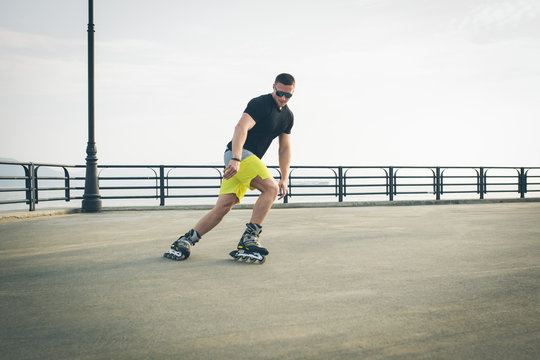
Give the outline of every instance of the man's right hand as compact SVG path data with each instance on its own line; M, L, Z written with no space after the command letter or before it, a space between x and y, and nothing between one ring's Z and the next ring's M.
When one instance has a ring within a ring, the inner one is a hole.
M227 166L224 171L224 179L228 179L227 180L231 178L238 173L240 166L240 162L236 160L230 160L229 164Z

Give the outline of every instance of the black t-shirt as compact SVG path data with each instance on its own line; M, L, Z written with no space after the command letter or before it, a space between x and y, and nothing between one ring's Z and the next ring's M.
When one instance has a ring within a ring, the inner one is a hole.
M249 130L245 141L244 148L254 153L257 157L262 158L274 139L283 133L290 134L294 121L294 116L286 104L281 110L273 99L272 94L266 94L253 99L249 102L244 112L250 115L256 123L253 128ZM232 141L226 146L232 150Z

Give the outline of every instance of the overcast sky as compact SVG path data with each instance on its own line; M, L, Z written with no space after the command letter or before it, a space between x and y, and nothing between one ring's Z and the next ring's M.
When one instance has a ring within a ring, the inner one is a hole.
M216 164L222 161L222 154L249 99L271 91L275 75L287 71L297 78L297 88L289 104L296 117L292 135L293 165L391 165L540 166L540 0L272 0L195 0L95 0L96 137L99 164ZM87 136L87 42L88 2L84 0L1 0L0 5L0 157L24 161L75 164L84 164ZM264 159L271 165L277 164L277 146L273 146Z

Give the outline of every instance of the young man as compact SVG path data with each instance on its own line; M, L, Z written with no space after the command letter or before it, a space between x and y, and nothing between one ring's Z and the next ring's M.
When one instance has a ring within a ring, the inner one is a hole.
M234 130L232 141L228 144L224 156L225 164L224 177L215 207L208 213L189 231L174 242L164 256L173 260L184 260L190 256L191 247L220 222L233 206L241 201L249 187L252 190L256 189L261 192L253 208L251 219L237 246L238 250L231 252L231 256L239 259L263 262L269 251L260 245L259 238L263 222L277 196L281 192L280 200L287 194L287 184L291 158L290 135L294 120L293 114L286 105L294 93L295 80L292 75L283 73L277 76L273 85L273 93L253 98L248 104ZM279 164L281 172L281 180L277 184L261 159L276 136L279 137Z

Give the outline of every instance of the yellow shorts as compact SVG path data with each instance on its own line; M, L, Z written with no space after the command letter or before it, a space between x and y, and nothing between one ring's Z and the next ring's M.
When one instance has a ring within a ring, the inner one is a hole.
M250 183L255 177L259 176L264 180L272 177L266 166L257 156L253 155L246 158L240 162L240 169L236 175L229 179L223 179L221 186L219 195L226 194L235 194L238 199L238 204L243 198L248 189L253 190L256 188L250 187Z

